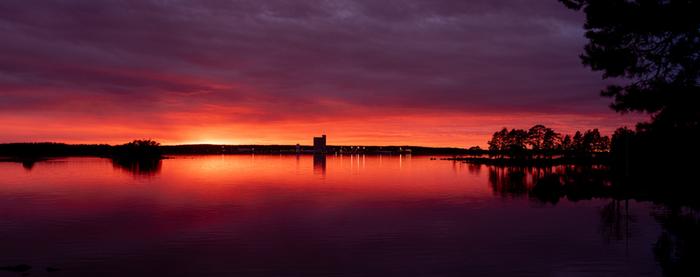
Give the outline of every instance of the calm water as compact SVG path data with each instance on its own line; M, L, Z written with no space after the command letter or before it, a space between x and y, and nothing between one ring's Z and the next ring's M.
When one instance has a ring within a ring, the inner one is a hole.
M662 271L652 250L663 230L657 218L661 207L648 203L597 198L572 202L566 198L529 196L527 191L541 172L524 170L513 174L508 169L469 165L421 157L329 156L324 159L311 156L178 156L153 166L114 165L110 160L95 158L68 158L22 166L16 163L0 163L0 265L27 264L33 266L31 276L428 276L662 276ZM18 276L18 273L0 271L0 276ZM60 268L57 272L46 273L46 266Z

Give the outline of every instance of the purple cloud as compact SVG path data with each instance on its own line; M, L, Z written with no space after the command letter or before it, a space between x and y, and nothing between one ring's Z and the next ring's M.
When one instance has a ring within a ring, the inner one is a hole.
M163 113L186 110L201 111L208 105L254 108L255 112L247 114L251 120L270 120L328 114L340 116L357 112L359 106L367 114L458 112L463 113L488 113L611 114L606 105L608 100L598 98L597 93L604 85L599 76L580 66L578 56L584 43L581 16L563 7L557 1L493 0L461 1L435 0L385 1L366 0L352 1L217 1L96 1L92 0L50 1L5 0L0 3L0 92L3 110L14 113L39 109L47 113L70 111L90 116L98 112L85 103L100 104L100 114Z

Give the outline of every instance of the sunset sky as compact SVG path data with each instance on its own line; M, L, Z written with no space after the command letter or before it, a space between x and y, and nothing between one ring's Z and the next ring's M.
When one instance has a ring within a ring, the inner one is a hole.
M563 7L557 0L491 0L451 1L447 0L271 1L250 0L240 1L98 1L92 0L52 1L0 0L0 142L51 141L74 143L122 143L138 138L151 138L166 144L203 143L249 144L311 144L311 136L327 133L330 144L365 145L485 146L490 134L503 127L527 128L541 123L567 134L578 129L599 128L607 135L620 126L634 126L640 115L617 115L607 107L610 100L597 95L608 82L581 65L578 57L585 43L582 15Z

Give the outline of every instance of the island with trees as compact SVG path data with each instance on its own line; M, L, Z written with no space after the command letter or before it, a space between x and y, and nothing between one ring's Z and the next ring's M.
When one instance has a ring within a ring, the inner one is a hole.
M538 124L526 130L522 129L510 129L504 128L494 133L488 143L489 147L487 151L475 152L466 157L455 157L446 159L477 163L511 165L538 165L592 163L605 163L609 161L610 140L609 136L602 136L598 129L587 130L583 132L578 131L572 135L563 135L548 127Z

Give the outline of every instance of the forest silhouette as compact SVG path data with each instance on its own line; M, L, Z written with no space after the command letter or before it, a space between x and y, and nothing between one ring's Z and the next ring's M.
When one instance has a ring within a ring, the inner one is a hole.
M581 56L582 63L594 71L602 73L602 77L616 83L603 89L600 95L612 98L611 108L620 113L640 112L650 115L650 121L637 123L636 130L623 128L616 130L610 146L614 164L629 172L647 172L662 165L672 168L684 167L691 168L697 164L697 157L700 152L700 110L698 106L700 95L700 2L694 1L560 0L568 8L584 12L586 19L584 27L588 41Z

